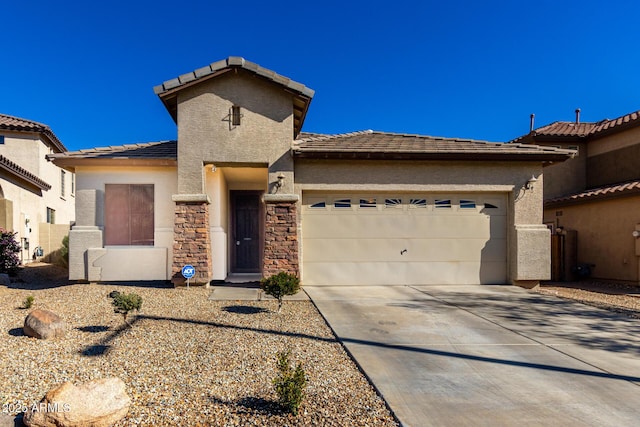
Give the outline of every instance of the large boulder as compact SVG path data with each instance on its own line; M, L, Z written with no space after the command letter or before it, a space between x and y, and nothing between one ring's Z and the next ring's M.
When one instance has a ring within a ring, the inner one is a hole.
M35 309L25 319L23 330L25 335L41 339L47 339L64 336L66 329L66 323L55 313L49 310L43 309Z
M71 427L105 427L110 426L121 420L127 415L131 401L125 390L125 384L121 379L114 377L102 379L98 379L76 386L69 381L48 392L41 402L25 412L23 420L24 424L29 427L54 427L58 426Z

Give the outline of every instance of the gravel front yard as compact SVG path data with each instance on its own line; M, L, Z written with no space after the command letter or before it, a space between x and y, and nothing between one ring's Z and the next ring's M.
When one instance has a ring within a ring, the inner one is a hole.
M106 285L65 285L64 272L40 265L26 268L20 273L25 283L15 283L9 288L0 285L0 347L2 351L0 393L1 411L38 402L49 389L66 381L77 383L115 375L125 381L132 404L128 416L116 425L191 426L279 425L390 426L397 425L385 405L339 344L314 306L308 301L287 301L280 314L273 313L277 302L208 301L211 290L200 288L181 289ZM271 381L276 375L276 352L291 349L291 358L302 363L308 377L307 394L297 418L281 411ZM19 309L27 295L35 296L34 308L50 309L62 316L69 326L65 338L50 341L38 340L22 335L23 321L30 310ZM115 314L107 294L113 290L137 293L143 297L142 310L131 329L122 329L122 316Z

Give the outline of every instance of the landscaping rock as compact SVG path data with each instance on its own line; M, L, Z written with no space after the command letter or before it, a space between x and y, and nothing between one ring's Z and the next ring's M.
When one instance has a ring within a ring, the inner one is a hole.
M32 407L26 411L23 421L27 427L36 427L63 426L68 427L106 427L115 424L127 415L131 401L125 390L125 385L123 381L116 377L93 380L77 386L67 382L48 392L38 406L43 411L32 411Z
M15 417L7 414L1 413L0 414L0 427L15 427L16 425Z
M64 336L66 329L66 323L55 313L49 310L43 309L35 309L25 319L23 330L25 335L41 339L47 339Z

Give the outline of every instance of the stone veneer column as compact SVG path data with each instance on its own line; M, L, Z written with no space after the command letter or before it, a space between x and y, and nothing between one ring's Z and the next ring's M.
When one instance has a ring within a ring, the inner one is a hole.
M171 280L175 287L187 284L181 272L183 266L188 264L194 266L197 274L189 281L190 285L203 285L208 286L212 276L212 261L209 219L209 202L206 195L174 195L173 200L175 204L174 232L172 272Z
M296 195L265 194L264 199L266 215L265 222L265 234L263 264L263 276L268 277L283 271L299 276L299 245L297 229L297 202L300 198Z

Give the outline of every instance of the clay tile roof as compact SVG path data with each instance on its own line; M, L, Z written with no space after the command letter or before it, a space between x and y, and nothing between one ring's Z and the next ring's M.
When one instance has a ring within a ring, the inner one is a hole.
M15 176L20 179L37 187L43 190L49 190L51 187L51 185L25 169L3 156L0 154L0 169L4 170Z
M575 151L559 149L554 147L544 147L528 144L507 144L465 139L436 137L423 135L378 132L370 130L336 135L314 135L294 141L293 156L302 157L329 158L395 159L443 159L494 160L539 160L544 161L565 160L575 155Z
M0 131L1 129L19 132L36 132L45 135L59 152L68 151L62 143L51 130L47 125L37 122L16 117L3 114L0 114Z
M640 180L635 180L633 181L625 182L587 190L577 193L565 196L547 200L545 202L545 207L555 207L588 202L596 200L623 196L640 193Z
M543 139L548 138L558 138L574 140L583 140L606 133L620 131L627 129L628 127L635 126L640 124L640 111L636 111L622 116L615 119L607 119L597 122L568 122L560 121L538 128L527 134L510 141L510 143L529 142L533 141L537 138Z
M278 74L273 71L240 57L231 56L225 59L214 62L206 66L167 81L154 87L154 91L161 99L174 120L177 121L177 101L175 93L185 87L223 74L231 70L243 70L280 86L294 95L294 139L301 130L308 108L315 91L287 77Z
M129 144L120 146L100 147L76 151L52 154L47 156L47 160L52 160L56 164L60 166L72 166L85 161L91 161L111 159L128 160L134 161L139 160L153 161L156 160L174 162L177 160L177 143L174 139L170 141L165 141L133 144Z

